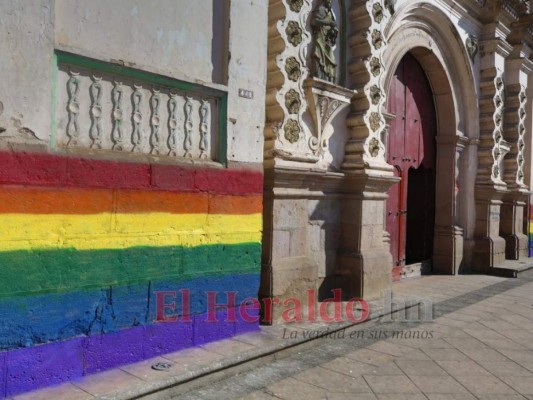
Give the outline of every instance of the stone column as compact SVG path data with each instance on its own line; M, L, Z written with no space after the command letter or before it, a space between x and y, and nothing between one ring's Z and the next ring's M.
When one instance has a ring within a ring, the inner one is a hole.
M502 263L505 259L505 241L499 234L500 221L500 209L503 195L509 192L503 179L503 159L509 148L503 137L503 113L505 105L505 90L504 75L505 59L511 51L511 46L501 37L506 34L503 22L499 21L485 26L480 47L481 64L480 85L480 128L478 154L478 172L475 190L476 211L475 244L473 251L472 268L477 271L486 272ZM496 17L500 18L501 14Z
M467 143L467 138L459 132L454 136L446 136L442 135L437 137L437 165L436 210L433 263L433 270L438 273L455 274L459 272L463 259L463 229L458 226L457 215L457 194L460 189L458 185L459 164L460 156Z
M512 25L512 31L508 38L513 47L511 54L506 61L505 71L506 87L506 102L504 132L505 139L510 142L510 150L504 161L504 178L510 192L504 196L501 211L501 219L500 232L506 243L506 259L517 260L528 256L528 237L524 230L524 215L529 195L529 191L525 179L525 167L526 163L525 152L526 125L527 111L527 95L528 75L533 71L533 64L529 58L531 54L531 34L527 31L532 22L530 15L526 20L522 19Z
M350 114L347 120L350 137L345 147L345 155L342 167L352 188L359 193L343 203L341 238L338 261L339 274L347 285L351 294L369 299L380 297L382 289L389 287L392 279L392 258L384 230L385 201L388 189L399 180L394 176L392 167L386 163L385 155L386 151L384 144L387 130L384 110L386 89L384 88L383 53L387 46L383 31L393 12L393 7L386 7L387 2L378 1L354 0L351 4L348 24L351 30L348 40L349 48L348 78L352 87L357 93L352 100Z

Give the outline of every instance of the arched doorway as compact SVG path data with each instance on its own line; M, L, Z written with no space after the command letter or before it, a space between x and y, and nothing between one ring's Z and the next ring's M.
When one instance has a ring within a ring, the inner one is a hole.
M437 127L434 101L431 87L424 71L414 56L407 53L400 62L392 79L389 90L388 112L396 116L390 124L387 142L387 162L395 168L395 174L402 179L389 190L386 208L386 228L390 236L390 245L393 258L393 280L398 280L406 271L406 266L416 265L416 270L430 267L433 253L433 241L435 221L436 131Z

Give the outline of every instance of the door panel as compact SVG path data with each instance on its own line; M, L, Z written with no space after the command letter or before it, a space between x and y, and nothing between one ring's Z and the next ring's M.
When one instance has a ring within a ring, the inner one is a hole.
M390 189L387 204L386 228L391 238L391 253L393 257L393 280L400 279L402 269L405 265L423 261L431 258L433 243L434 217L435 169L435 146L436 124L432 91L423 70L414 57L408 54L401 62L391 83L389 94L389 112L396 115L396 119L391 122L387 144L387 162L395 167L395 174L402 180Z
M400 278L401 266L395 265L397 260L400 258L401 224L400 225L401 196L402 196L400 184L395 184L388 192L389 197L387 202L386 213L386 228L390 236L390 250L393 257L393 279L395 280ZM395 177L402 177L400 168L397 165L394 170Z

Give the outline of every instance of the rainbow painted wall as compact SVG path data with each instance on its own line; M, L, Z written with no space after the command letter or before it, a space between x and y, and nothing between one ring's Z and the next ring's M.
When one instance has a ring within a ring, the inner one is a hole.
M57 155L3 152L0 157L0 312L0 397L7 397L26 391L74 379L99 371L256 329L259 324L242 321L226 322L224 308L218 311L219 323L206 322L206 291L220 291L218 303L226 303L225 291L238 291L237 303L246 297L258 297L262 219L262 173L249 169L211 168L195 169L168 165L91 160ZM156 323L156 291L191 290L190 322Z
M529 222L528 227L529 247L529 257L533 257L533 204L529 204Z

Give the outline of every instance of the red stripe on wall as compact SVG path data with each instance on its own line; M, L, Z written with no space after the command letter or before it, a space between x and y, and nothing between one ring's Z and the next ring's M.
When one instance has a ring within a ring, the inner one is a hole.
M95 214L114 211L118 213L138 213L165 212L175 214L207 213L241 215L258 213L262 212L262 198L258 195L249 195L245 196L209 194L201 192L197 193L183 193L168 191L147 190L101 189L64 188L27 186L6 186L0 189L0 214L65 214L80 215Z
M170 191L189 192L207 192L217 194L245 195L250 194L261 194L263 189L263 173L255 170L239 169L189 168L181 166L144 163L130 163L121 161L95 160L72 157L38 153L10 152L0 152L0 184L106 188L111 189L162 189Z

